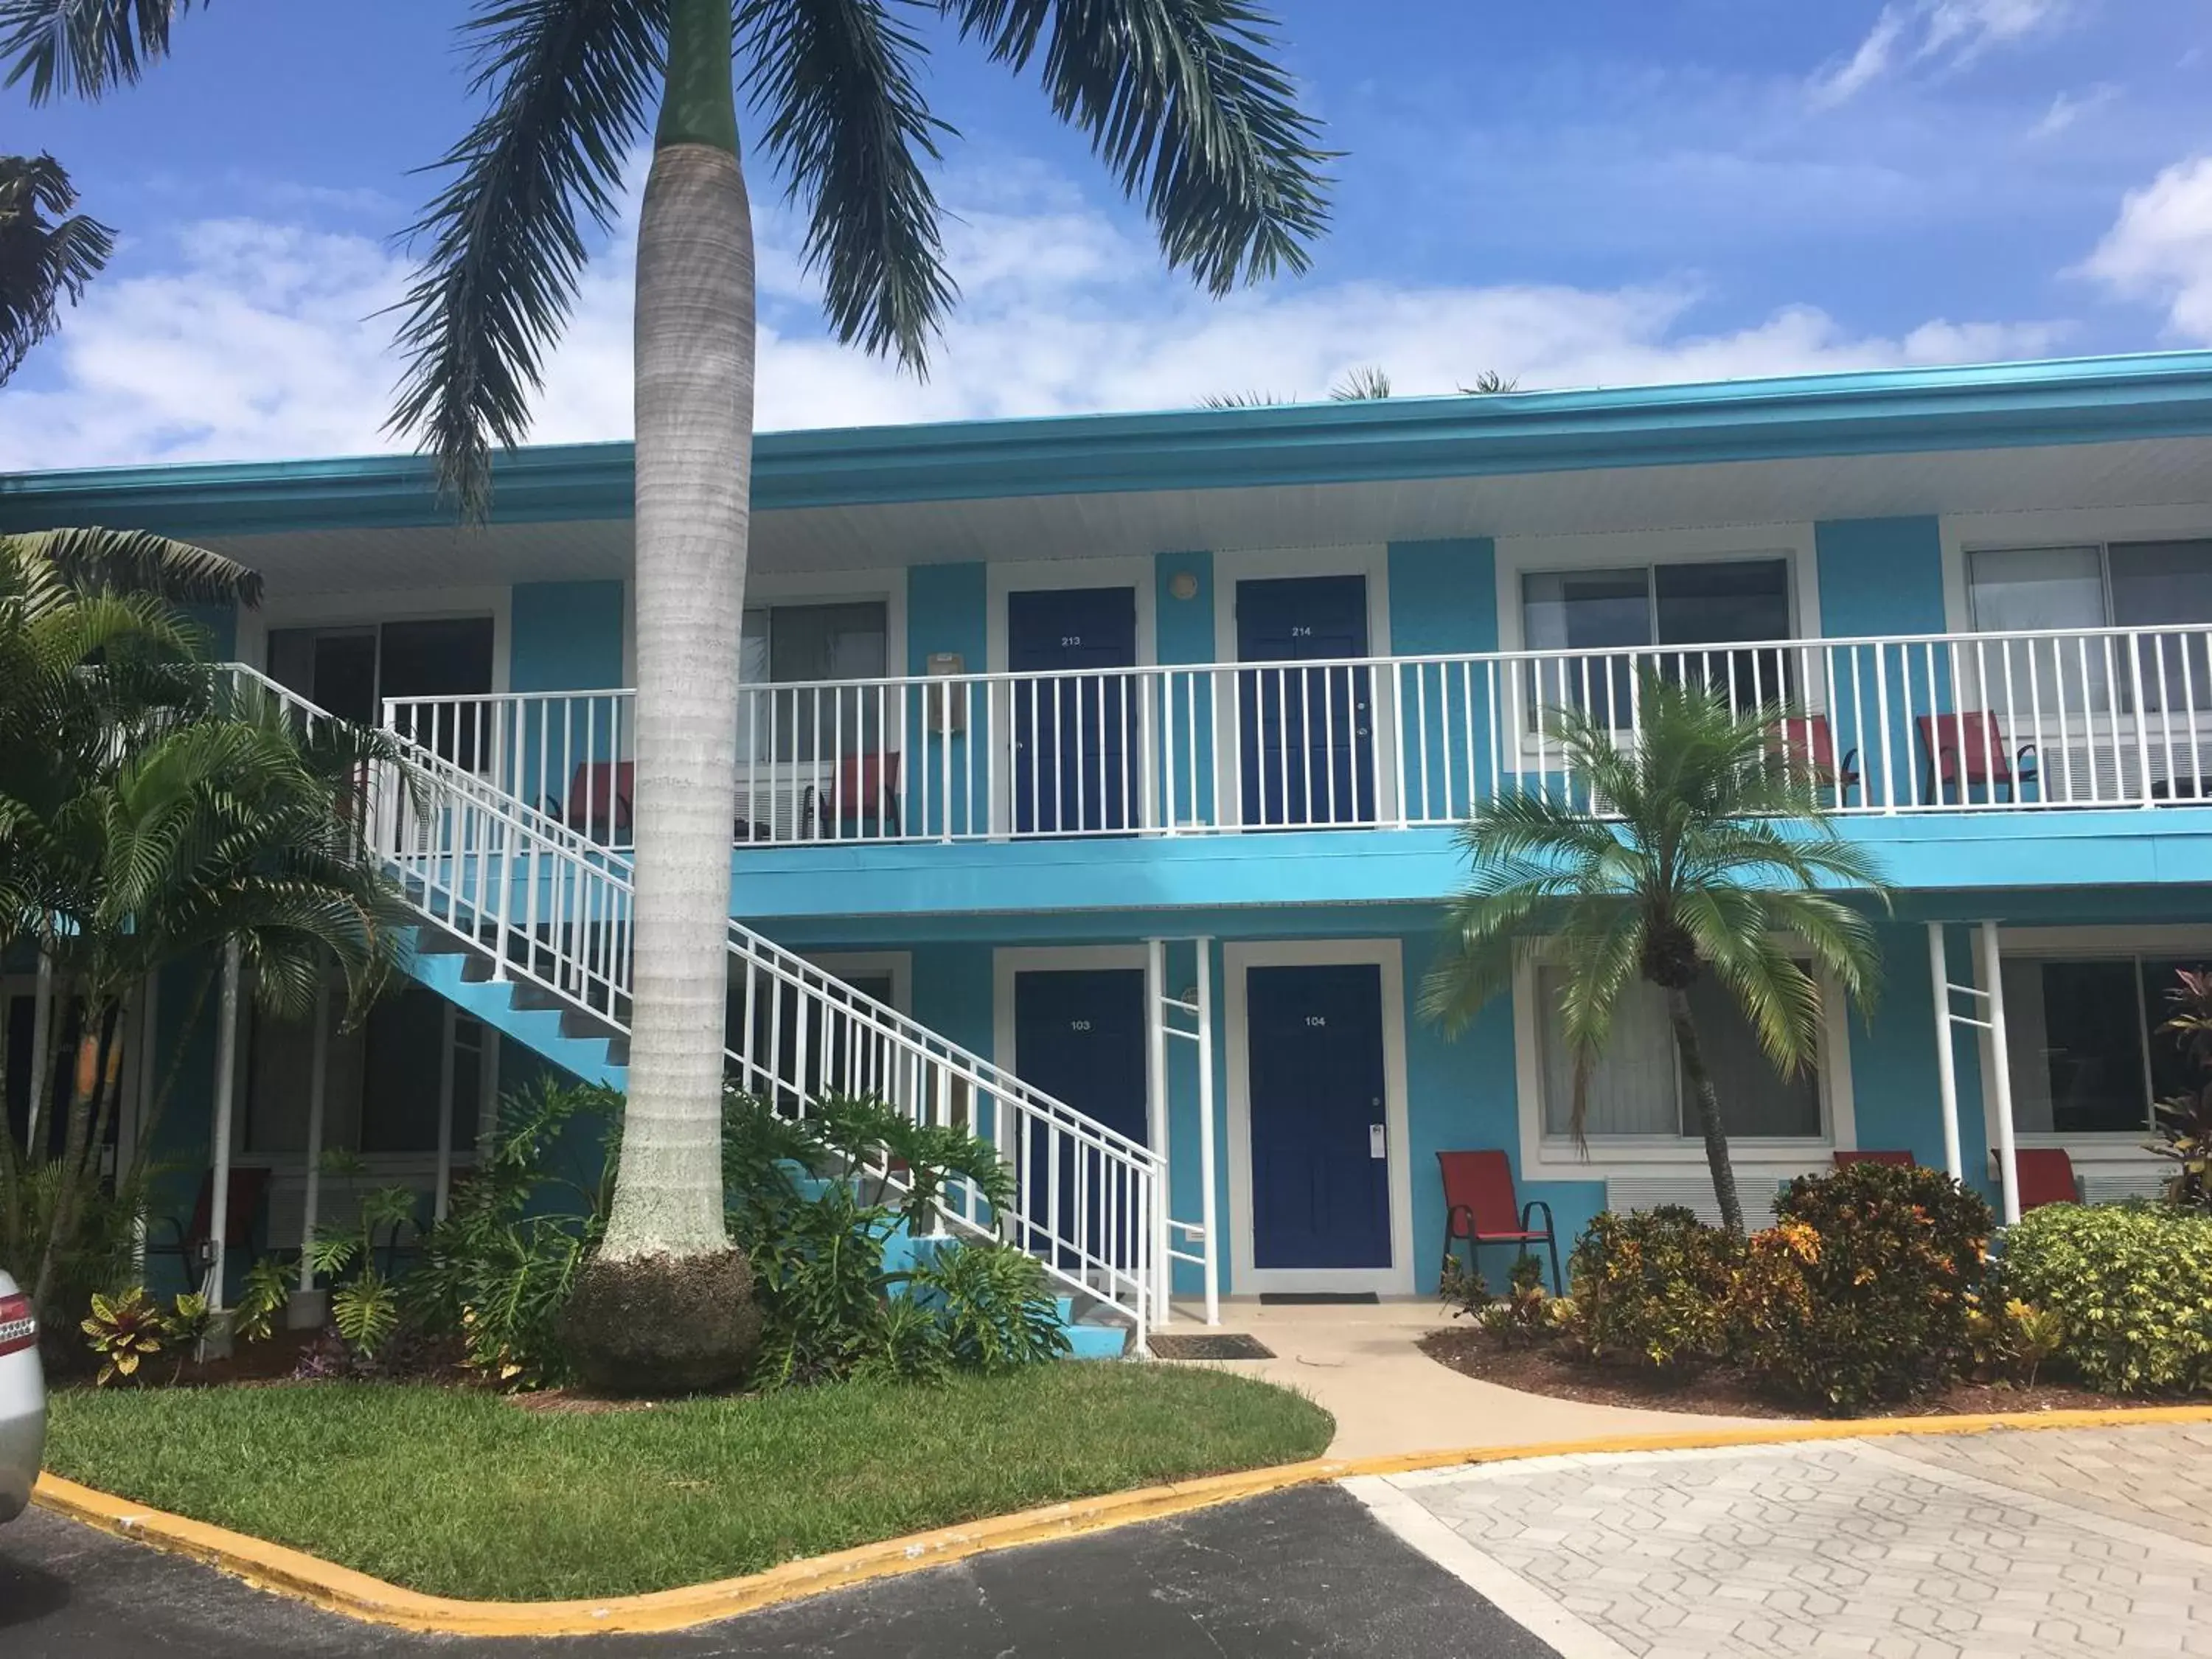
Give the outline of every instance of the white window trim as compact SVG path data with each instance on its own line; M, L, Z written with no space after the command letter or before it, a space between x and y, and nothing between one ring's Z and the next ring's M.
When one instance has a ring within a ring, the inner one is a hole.
M1229 1282L1231 1293L1364 1291L1391 1295L1415 1295L1413 1209L1402 944L1396 939L1231 942L1224 946L1224 1036L1227 1070L1227 1140L1229 1188ZM1252 967L1367 965L1380 967L1391 1260L1388 1267L1367 1269L1261 1269L1253 1265L1255 1247L1252 1198L1252 1151L1247 975Z
M2099 958L2203 952L2212 960L2212 927L2173 925L2001 927L1998 945L2000 957ZM2063 1149L2078 1168L2087 1165L2109 1170L2151 1169L2166 1164L2142 1146L2151 1133L2148 1116L2143 1129L2094 1133L2015 1133L2016 1144L2025 1147ZM1988 1150L1997 1143L1998 1116L1992 1079L1996 1060L1989 1032L1978 1033L1978 1046L1982 1082L1984 1141L1980 1155L1985 1164L1992 1162Z
M911 1014L912 955L908 951L837 951L806 953L806 961L849 985L853 975L887 975L890 982L890 1006L902 1014Z
M1547 572L1636 568L1693 562L1729 562L1780 558L1788 562L1793 640L1815 641L1822 636L1814 525L1801 522L1660 531L1645 531L1499 538L1495 545L1499 648L1509 652L1527 649L1522 595L1523 576Z
M2071 546L2108 546L2112 543L2146 540L2212 538L2212 503L2178 503L2119 507L2027 510L1949 515L1939 520L1946 630L1956 634L1975 633L1967 579L1967 555L1974 551L2006 551Z
M1543 1043L1536 969L1547 954L1540 950L1523 953L1515 966L1512 992L1517 1112L1523 1180L1588 1180L1607 1176L1674 1174L1706 1166L1702 1142L1691 1138L1591 1137L1585 1152L1565 1138L1551 1138L1543 1132ZM1817 975L1823 1005L1818 1072L1826 1131L1820 1138L1730 1139L1731 1166L1759 1179L1824 1172L1832 1167L1832 1152L1857 1147L1851 1067L1849 1000L1826 975Z
M1304 577L1358 575L1365 579L1369 658L1383 659L1391 654L1388 545L1378 544L1279 549L1224 550L1214 554L1214 629L1216 664L1225 666L1238 663L1237 587L1240 581ZM1385 734L1396 731L1395 676L1385 672L1370 676L1376 775L1376 822L1379 825L1393 821L1398 810L1395 743L1383 740ZM1215 696L1216 814L1224 828L1242 823L1242 781L1222 775L1223 758L1237 753L1237 701L1233 694Z
M501 694L509 690L512 641L511 586L502 586L307 596L270 601L257 611L239 613L234 649L238 659L266 670L269 632L282 629L349 629L387 623L491 617L493 629L491 693Z
M906 571L867 570L765 573L748 575L744 599L744 610L878 601L885 605L885 678L896 679L907 675ZM634 645L626 646L625 662L634 662Z

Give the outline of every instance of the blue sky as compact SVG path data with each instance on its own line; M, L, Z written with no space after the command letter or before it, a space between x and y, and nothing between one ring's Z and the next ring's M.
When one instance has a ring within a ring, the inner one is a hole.
M940 179L964 301L925 385L825 341L772 183L756 179L763 267L761 423L777 427L1182 404L1218 390L1313 396L1353 364L1380 363L1403 392L1444 391L1491 367L1540 387L2212 344L2212 15L2201 0L1279 0L1290 62L1338 149L1335 227L1309 274L1215 306L1160 270L1142 225L1030 86L935 33L927 80L939 111L961 128ZM230 0L184 21L178 58L99 107L12 108L7 147L52 149L125 240L94 295L0 396L0 453L30 465L294 454L388 447L378 427L393 375L387 305L407 271L392 239L425 194L418 176L471 112L449 32L455 0L384 0L374 9ZM619 235L597 264L540 408L544 438L628 434L627 252Z

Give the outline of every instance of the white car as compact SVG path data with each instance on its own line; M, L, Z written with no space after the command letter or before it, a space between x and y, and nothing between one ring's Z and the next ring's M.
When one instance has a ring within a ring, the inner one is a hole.
M0 1272L0 1523L13 1518L28 1504L32 1488L40 1474L46 1429L46 1402L42 1366L38 1348L38 1327L30 1300L5 1272Z

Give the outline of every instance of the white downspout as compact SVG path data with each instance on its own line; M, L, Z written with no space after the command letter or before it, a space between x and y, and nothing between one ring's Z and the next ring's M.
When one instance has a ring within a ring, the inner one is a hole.
M314 1006L306 1149L306 1170L301 1241L301 1253L298 1287L302 1295L313 1291L315 1274L310 1257L319 1222L319 1194L325 1125L330 1021L330 988L326 981L319 983Z
M1170 1321L1173 1267L1169 1249L1171 1182L1169 1174L1169 1117L1167 1098L1167 1010L1165 1005L1164 940L1149 938L1146 945L1145 994L1147 1013L1146 1036L1146 1077L1149 1140L1157 1159L1158 1185L1146 1227L1152 1253L1153 1326L1164 1329Z
M53 987L53 969L51 957L42 951L38 956L34 990L31 1067L33 1085L28 1103L25 1144L26 1154L33 1153L39 1145L41 1113L52 1085L53 1069L44 1063L52 1034Z

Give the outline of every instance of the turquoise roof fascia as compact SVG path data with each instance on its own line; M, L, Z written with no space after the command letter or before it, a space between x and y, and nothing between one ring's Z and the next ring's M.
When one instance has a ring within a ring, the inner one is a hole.
M1972 367L1879 371L1677 386L1072 416L761 434L755 442L754 510L1071 494L1492 476L1595 468L2088 442L2212 434L2212 350ZM260 463L149 466L17 475L0 479L0 529L103 520L198 534L435 525L447 521L421 456L378 456ZM628 517L632 507L630 444L533 447L501 457L495 468L495 518L507 523Z

